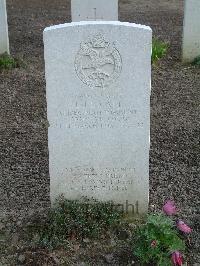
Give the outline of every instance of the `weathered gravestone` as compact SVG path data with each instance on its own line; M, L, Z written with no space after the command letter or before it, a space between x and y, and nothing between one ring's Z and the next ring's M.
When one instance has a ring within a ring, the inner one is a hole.
M136 211L140 213L147 211L149 186L149 143L150 121L150 90L151 68L151 28L135 24L116 22L80 22L49 27L45 29L44 34L47 96L49 131L48 135L49 141L49 157L51 196L52 203L62 193L67 199L77 199L83 196L105 201L111 200L117 204L123 204L128 211Z
M118 19L118 0L71 0L71 12L72 20L73 22L82 21L98 21L102 20L111 21L117 21Z
M6 5L6 1L4 0L0 0L0 54L2 54L6 52L9 53L9 48L8 31L7 18Z
M200 56L200 0L185 0L185 11L184 20L183 41L183 62L192 62L196 57Z

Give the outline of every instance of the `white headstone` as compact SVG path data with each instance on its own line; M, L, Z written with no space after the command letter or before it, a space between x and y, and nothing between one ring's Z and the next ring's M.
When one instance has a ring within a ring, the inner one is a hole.
M117 21L118 19L118 0L71 0L71 12L72 20L73 22L84 21L99 21L103 20L108 21Z
M6 5L6 1L4 0L0 0L0 54L2 54L6 52L9 53L9 48L8 31L7 18Z
M131 212L134 205L136 211L138 203L138 213L146 213L148 206L149 180L149 158L150 106L151 53L151 28L135 24L116 22L80 22L53 26L45 29L44 34L46 76L49 130L48 135L51 196L52 203L62 193L67 199L77 199L83 196L105 201L111 200L117 204L122 204Z
M183 61L186 62L192 62L196 57L200 56L200 0L185 0L185 11L184 20L183 41Z

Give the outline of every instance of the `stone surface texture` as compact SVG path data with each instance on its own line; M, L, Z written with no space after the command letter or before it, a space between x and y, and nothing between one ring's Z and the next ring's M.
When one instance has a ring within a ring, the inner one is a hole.
M72 20L73 22L84 21L96 21L100 20L109 21L114 21L118 20L118 0L72 0L71 3L71 12Z
M0 54L2 54L6 52L9 53L9 48L8 31L7 18L6 5L6 1L4 0L0 0Z
M111 22L78 22L46 28L44 32L45 60L47 91L47 110L49 125L49 157L51 197L52 202L61 194L70 199L77 199L83 196L106 201L112 200L117 204L123 204L127 211L143 213L147 211L148 207L149 179L149 157L150 105L151 53L151 31L149 27L129 23Z
M198 0L185 0L185 6L183 34L183 52L182 56L183 58L183 62L192 62L196 57L200 56L200 1Z

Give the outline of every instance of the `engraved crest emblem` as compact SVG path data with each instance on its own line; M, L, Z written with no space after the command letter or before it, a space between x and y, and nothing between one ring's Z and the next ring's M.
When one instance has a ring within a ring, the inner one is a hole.
M78 76L81 81L91 87L99 87L103 88L107 87L117 79L120 75L122 67L122 63L121 56L119 52L116 48L114 44L112 44L105 40L101 33L90 38L87 42L81 43L80 48L76 56L75 61L75 69Z

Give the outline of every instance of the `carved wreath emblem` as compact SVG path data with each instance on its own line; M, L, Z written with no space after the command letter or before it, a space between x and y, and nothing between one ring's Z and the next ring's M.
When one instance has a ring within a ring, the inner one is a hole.
M121 72L122 64L121 56L119 52L116 48L114 44L107 42L101 34L99 34L86 41L88 42L81 43L80 48L76 56L75 61L75 69L78 76L81 81L91 87L99 87L104 88L108 86L116 80L119 76Z

